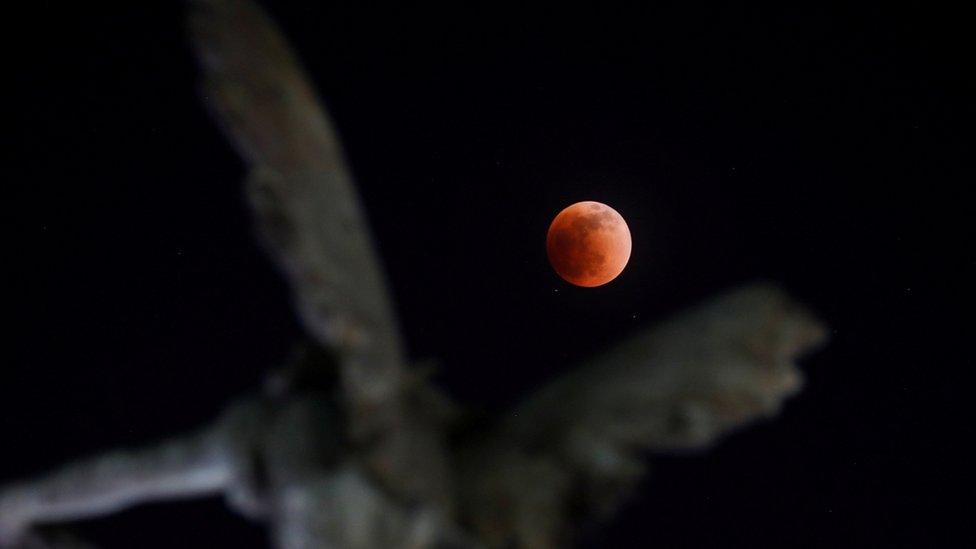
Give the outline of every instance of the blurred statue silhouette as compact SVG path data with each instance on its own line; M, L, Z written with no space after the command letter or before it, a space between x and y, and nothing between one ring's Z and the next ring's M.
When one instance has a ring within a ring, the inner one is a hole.
M706 447L737 427L777 413L783 401L803 385L795 360L824 341L824 327L775 285L759 283L733 289L632 337L556 380L502 418L477 427L455 421L457 406L408 366L392 306L353 183L332 125L281 33L251 0L198 0L191 3L191 30L205 80L204 99L249 167L247 190L262 240L288 279L308 340L286 365L272 374L261 392L231 404L211 426L147 449L115 451L74 463L48 475L0 488L0 547L89 547L70 538L48 535L36 526L109 514L146 501L223 494L230 508L268 525L274 545L281 548L561 547L571 543L578 519L611 514L643 475L645 452Z

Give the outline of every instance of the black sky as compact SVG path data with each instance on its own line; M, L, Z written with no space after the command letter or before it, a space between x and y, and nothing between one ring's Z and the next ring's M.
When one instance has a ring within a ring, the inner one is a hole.
M964 377L971 368L972 320L964 321L975 262L971 218L973 85L952 54L963 52L957 14L869 5L832 8L822 3L714 7L698 3L628 9L525 11L395 8L290 1L266 3L293 42L337 121L386 263L412 357L440 360L439 381L461 401L491 410L504 408L614 340L731 285L762 278L780 282L817 311L834 329L830 346L804 363L809 387L776 420L735 435L705 455L658 458L640 496L605 529L586 538L592 547L933 546L952 539L950 493L968 427L962 424ZM119 444L140 444L191 428L214 416L228 399L255 387L301 336L282 281L253 240L241 189L242 165L209 118L197 94L197 71L182 28L183 4L168 2L70 8L44 1L17 23L33 29L32 40L14 50L6 209L14 223L7 255L9 336L0 373L1 481L37 472L70 458ZM634 239L633 257L619 280L598 289L570 288L553 273L545 258L544 231L559 209L580 199L606 202L626 217ZM262 532L225 511L218 501L150 506L79 526L84 535L106 547L265 547Z

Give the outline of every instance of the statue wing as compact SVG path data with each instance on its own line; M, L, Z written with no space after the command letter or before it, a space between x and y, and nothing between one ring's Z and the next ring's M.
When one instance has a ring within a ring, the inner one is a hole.
M510 412L488 439L462 458L464 507L479 511L467 517L484 536L502 544L515 538L522 547L558 546L574 509L595 516L610 512L644 474L644 452L704 448L744 424L779 413L783 400L800 390L803 379L795 360L824 341L826 330L811 314L774 285L759 284L743 287L701 304L627 340L546 387Z
M349 434L358 446L358 457L386 488L404 497L448 507L449 495L446 456L439 427L410 405L407 393L416 380L406 372L403 346L388 291L355 186L333 125L287 42L270 18L251 0L193 0L190 26L205 81L204 99L249 167L249 195L264 242L287 276L293 291L295 306L308 332L324 347L337 351Z
M343 374L347 389L354 401L379 402L399 386L404 354L391 300L352 177L333 126L295 56L270 18L254 2L243 0L195 0L191 17L191 30L205 80L204 99L249 167L249 195L263 240L291 283L296 307L307 331L322 345L339 351L344 362Z

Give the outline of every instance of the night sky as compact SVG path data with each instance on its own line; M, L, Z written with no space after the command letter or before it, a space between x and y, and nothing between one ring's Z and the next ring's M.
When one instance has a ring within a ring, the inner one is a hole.
M504 11L501 7L440 11L292 1L265 3L291 39L337 123L383 257L412 359L438 361L437 382L467 406L501 411L600 349L684 307L742 282L778 280L832 327L831 345L802 363L809 383L776 420L752 426L704 454L656 457L637 498L604 529L586 535L585 547L838 547L966 545L952 530L951 488L971 424L963 424L963 378L973 370L971 309L973 272L972 205L963 192L972 184L972 63L954 65L951 53L964 51L951 14L868 6L831 8L822 3L711 7L694 2L629 10ZM0 481L12 480L108 447L145 444L209 421L229 399L258 387L266 371L285 360L302 335L283 280L255 242L240 183L245 169L199 100L196 64L187 45L180 2L135 2L110 8L40 2L31 13L7 22L34 28L31 41L14 49L12 115L6 117L7 211L7 336L0 372ZM79 534L108 548L267 547L264 533L212 501L150 505L76 526ZM604 202L625 216L634 239L631 261L619 279L595 290L571 287L552 272L545 255L545 229L562 207L582 199Z

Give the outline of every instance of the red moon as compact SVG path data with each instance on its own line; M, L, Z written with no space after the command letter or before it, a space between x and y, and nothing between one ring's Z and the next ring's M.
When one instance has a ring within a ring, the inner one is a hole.
M622 216L608 205L592 201L583 201L571 205L560 212L551 223L547 236L547 254L554 269L566 281L578 286L591 287L601 286L613 280L623 271L629 260L632 245L630 231Z

